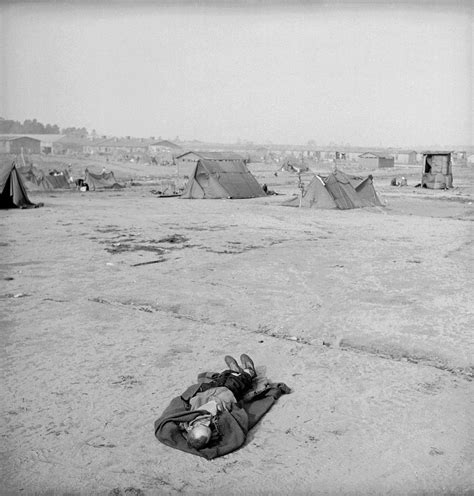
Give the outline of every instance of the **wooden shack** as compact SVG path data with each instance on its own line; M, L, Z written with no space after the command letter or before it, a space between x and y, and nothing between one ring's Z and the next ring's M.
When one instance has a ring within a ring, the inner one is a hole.
M421 186L430 189L445 189L452 188L453 181L452 170L452 151L425 151L422 155L422 173Z
M359 156L359 163L364 167L373 169L378 168L389 168L394 167L394 157L388 154L380 152L365 152Z

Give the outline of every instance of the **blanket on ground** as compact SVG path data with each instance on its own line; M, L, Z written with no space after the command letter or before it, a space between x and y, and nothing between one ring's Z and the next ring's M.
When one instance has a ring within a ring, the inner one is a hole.
M244 399L233 405L232 410L221 412L216 419L217 436L211 440L210 444L201 450L197 450L189 447L179 424L183 422L188 422L205 413L201 410L191 411L189 401L198 391L202 383L210 380L218 374L212 373L198 375L198 383L191 386L180 396L174 398L159 419L155 421L155 435L159 441L169 446L210 460L227 454L240 448L245 442L249 430L258 423L263 416L281 395L289 393L290 389L283 383L271 383L266 380L255 381L254 387L247 394Z

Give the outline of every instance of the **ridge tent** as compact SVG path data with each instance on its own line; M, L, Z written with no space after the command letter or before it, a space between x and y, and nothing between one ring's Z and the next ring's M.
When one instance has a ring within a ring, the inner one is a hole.
M350 209L371 206L380 206L382 205L374 189L371 175L365 179L354 188L348 176L340 171L336 171L325 178L317 175L309 184L306 191L301 199L301 206L325 209ZM282 205L298 207L300 204L300 199L298 196L283 203Z
M309 208L332 209L338 208L332 196L326 188L323 178L317 175L309 184L305 193L301 199L301 206ZM285 206L300 207L300 196L293 197L282 204Z
M342 172L338 170L332 173L326 178L325 183L326 187L333 198L336 204L339 209L346 209L359 208L365 206L361 199L359 198L355 189L352 185L349 178Z
M113 172L104 172L100 174L95 174L90 172L86 168L84 182L88 185L90 190L105 189L120 189L124 187L115 180Z
M214 160L199 159L181 197L187 199L213 199L226 198L241 199L267 196L255 178L248 169L243 161L235 161L233 162Z
M4 209L15 208L33 208L39 206L31 202L28 197L27 192L20 174L17 169L14 161L12 164L0 166L0 208Z
M51 189L70 189L70 184L65 174L49 175L50 174L43 176L43 182L47 184L50 188Z

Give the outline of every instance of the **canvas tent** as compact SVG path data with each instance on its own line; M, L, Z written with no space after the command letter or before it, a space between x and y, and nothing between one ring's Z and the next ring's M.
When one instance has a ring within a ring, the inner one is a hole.
M255 178L250 172L243 161L237 161L233 162L213 160L200 159L197 163L191 176L181 197L187 199L208 199L231 198L238 199L260 197L267 196Z
M17 169L14 161L12 164L6 165L2 165L0 168L0 208L4 209L13 208L30 208L38 206L30 201L28 197L27 192L20 174Z
M377 194L373 184L373 179L371 175L360 182L355 188L359 198L361 199L365 206L383 206Z
M309 208L332 209L338 208L333 198L327 189L324 180L321 176L317 175L315 177L308 186L306 191L301 199L301 206ZM289 206L300 207L300 197L297 196L283 203L284 206Z
M295 173L305 172L309 170L309 167L305 164L295 159L288 158L284 160L284 161L278 170L280 171L297 172Z
M33 166L28 167L23 167L18 169L29 190L45 190L66 189L70 189L69 174L67 170L55 175L48 174L46 175L40 170Z
M124 187L115 180L113 172L104 172L100 174L95 174L86 169L84 182L88 185L90 190L107 189L119 189Z
M301 199L297 196L283 203L284 206L290 206L299 207L301 202L301 207L308 207L324 209L350 209L371 206L381 206L382 204L375 191L373 184L372 177L369 176L354 187L349 177L340 171L336 171L326 177L317 175L308 186L306 191Z

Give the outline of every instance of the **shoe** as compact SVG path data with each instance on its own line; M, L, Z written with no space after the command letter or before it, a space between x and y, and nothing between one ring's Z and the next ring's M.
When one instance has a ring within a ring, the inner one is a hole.
M225 357L225 362L229 369L230 370L237 373L241 373L242 371L241 367L239 365L235 359L231 356L227 355Z
M242 364L242 368L247 371L247 370L250 371L250 375L253 377L257 376L254 364L252 360L248 355L244 354L242 354L240 358Z

